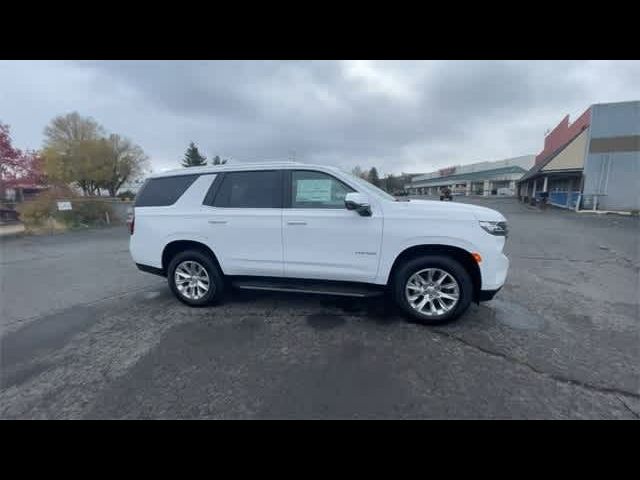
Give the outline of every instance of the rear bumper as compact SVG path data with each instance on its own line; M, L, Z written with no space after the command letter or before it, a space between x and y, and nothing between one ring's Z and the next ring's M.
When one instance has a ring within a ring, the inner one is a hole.
M492 290L483 290L479 291L477 298L477 302L482 302L492 300L495 296L501 289L503 287L500 287L500 288Z
M164 270L156 267L154 267L147 265L136 263L137 268L141 271L161 276L166 276Z

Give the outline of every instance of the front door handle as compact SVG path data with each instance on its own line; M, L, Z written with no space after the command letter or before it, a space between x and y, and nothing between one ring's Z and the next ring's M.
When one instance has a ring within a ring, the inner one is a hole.
M290 225L305 225L308 224L304 221L288 221L287 224Z
M225 220L209 220L208 223L211 224L225 224L228 222Z

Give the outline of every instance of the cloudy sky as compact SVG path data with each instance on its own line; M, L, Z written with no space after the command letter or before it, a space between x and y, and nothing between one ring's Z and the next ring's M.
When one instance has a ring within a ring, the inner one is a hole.
M178 167L188 142L193 140L208 158L216 154L236 162L289 159L335 165L345 168L377 166L382 173L425 172L445 166L538 153L542 147L544 133L569 113L573 119L592 103L632 100L640 100L640 61L218 61L0 61L0 121L10 124L15 145L21 148L40 148L43 128L53 116L75 111L98 120L108 131L123 134L142 146L152 160L154 170Z

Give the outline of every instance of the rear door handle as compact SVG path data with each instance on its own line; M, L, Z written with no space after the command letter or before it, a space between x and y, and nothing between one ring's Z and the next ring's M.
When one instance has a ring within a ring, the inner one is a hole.
M304 221L288 221L287 224L290 225L305 225L308 223Z
M208 223L211 224L225 224L228 222L225 220L209 220Z

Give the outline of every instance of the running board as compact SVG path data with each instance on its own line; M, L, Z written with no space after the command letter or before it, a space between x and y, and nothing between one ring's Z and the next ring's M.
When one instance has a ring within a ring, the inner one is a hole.
M299 293L330 295L357 297L371 297L378 296L384 293L384 287L375 285L351 283L347 282L328 282L308 280L283 280L275 279L271 280L243 279L241 280L232 280L232 286L236 288L247 290L262 290Z

